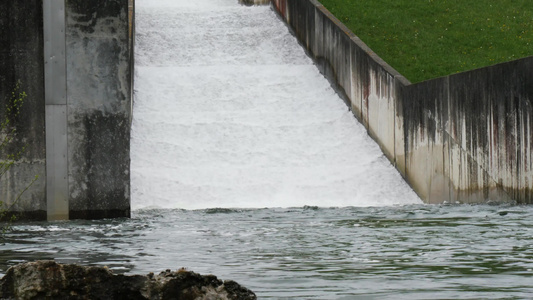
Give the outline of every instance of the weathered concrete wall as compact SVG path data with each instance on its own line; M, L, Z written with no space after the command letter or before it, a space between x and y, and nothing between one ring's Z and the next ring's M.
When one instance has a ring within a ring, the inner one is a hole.
M66 13L67 87L68 111L68 133L69 213L71 218L128 217L130 213L129 162L129 151L131 108L131 76L132 72L129 37L129 0L86 1L82 0L67 0Z
M407 137L405 145L406 151L406 176L420 195L429 202L436 203L444 201L478 202L486 200L508 201L515 200L521 203L532 203L533 171L532 155L533 103L533 57L523 59L445 77L408 86L403 90L405 132Z
M21 191L25 189L37 174L41 177L25 192L13 208L17 211L25 213L25 217L41 219L46 218L46 203L45 198L46 188L45 179L44 83L43 70L44 66L43 55L43 7L42 0L26 0L24 1L0 1L0 122L8 118L16 128L17 133L13 142L8 145L0 155L0 159L5 160L9 153L15 153L26 147L21 159L17 160L7 173L0 177L0 200L11 205ZM11 114L5 111L18 81L20 81L20 92L24 91L27 95L18 118L12 118Z
M299 40L316 62L319 68L332 83L360 121L365 125L369 133L377 142L385 154L423 200L430 203L451 202L479 202L489 200L506 201L515 200L522 203L531 203L533 179L531 156L531 149L533 82L533 57L411 85L407 80L382 60L316 0L272 0L273 6L292 29Z
M21 90L26 92L28 96L19 117L15 122L18 132L16 141L9 151L28 146L23 156L0 181L0 200L10 204L15 200L18 191L22 191L35 175L41 176L14 207L14 211L39 219L46 219L50 204L62 191L49 192L56 188L53 183L64 180L67 214L52 215L52 218L85 218L126 217L130 216L129 146L133 88L133 30L134 4L132 0L83 1L79 0L30 0L26 1L0 1L0 117L5 117L5 105L17 81L21 82ZM57 91L63 81L66 93L64 98ZM64 114L64 121L57 119ZM50 12L50 8L61 8ZM7 154L3 152L1 158L5 158ZM45 53L53 54L46 57ZM65 171L60 171L65 165Z

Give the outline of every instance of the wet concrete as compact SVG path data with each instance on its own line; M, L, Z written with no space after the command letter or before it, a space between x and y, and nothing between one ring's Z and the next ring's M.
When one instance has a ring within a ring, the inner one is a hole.
M26 1L0 1L0 123L9 118L10 124L6 131L16 130L13 141L1 149L0 159L4 161L8 160L8 155L17 153L23 149L19 158L14 161L14 165L1 177L0 186L0 200L11 205L23 190L29 185L36 175L41 176L21 197L13 209L19 211L24 211L29 215L41 216L46 209L45 192L45 167L44 96L43 25L43 5L42 0L30 0ZM5 111L11 103L13 91L17 94L23 92L27 93L19 115L15 117L12 112ZM19 89L15 89L19 82ZM4 137L5 130L0 137Z
M114 0L93 2L81 1L68 1L67 10L67 54L68 120L69 206L71 217L98 218L106 215L129 217L129 142L130 136L132 73L128 0ZM116 213L105 213L111 209Z

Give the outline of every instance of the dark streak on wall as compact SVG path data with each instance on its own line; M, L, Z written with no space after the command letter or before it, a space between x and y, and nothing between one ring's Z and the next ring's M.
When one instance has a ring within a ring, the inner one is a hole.
M92 219L106 217L130 217L130 173L129 146L130 136L132 75L131 54L129 0L90 1L78 0L67 0L67 70L69 162L70 218L85 218Z
M71 20L72 20L71 26L75 27L86 33L91 34L97 30L97 22L107 18L113 18L117 16L117 13L124 9L124 1L116 0L110 0L98 2L94 1L87 1L67 0L67 4ZM109 27L108 29L110 34L115 34L118 28L114 27Z

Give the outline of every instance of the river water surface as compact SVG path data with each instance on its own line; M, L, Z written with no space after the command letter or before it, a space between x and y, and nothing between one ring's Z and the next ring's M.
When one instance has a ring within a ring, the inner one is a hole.
M227 209L181 210L145 210L135 211L132 219L18 224L6 237L1 246L0 259L0 274L9 266L19 262L40 259L54 259L63 263L79 263L89 265L106 265L118 273L142 274L183 267L203 274L212 273L223 279L233 279L256 292L261 299L529 299L533 293L533 208L520 206L420 205L405 206L322 208L309 207L231 210Z

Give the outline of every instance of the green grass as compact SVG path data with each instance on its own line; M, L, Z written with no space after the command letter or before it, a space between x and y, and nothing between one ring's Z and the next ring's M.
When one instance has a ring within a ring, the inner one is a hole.
M412 82L417 82L498 63L533 55L533 0L318 0L383 59Z

